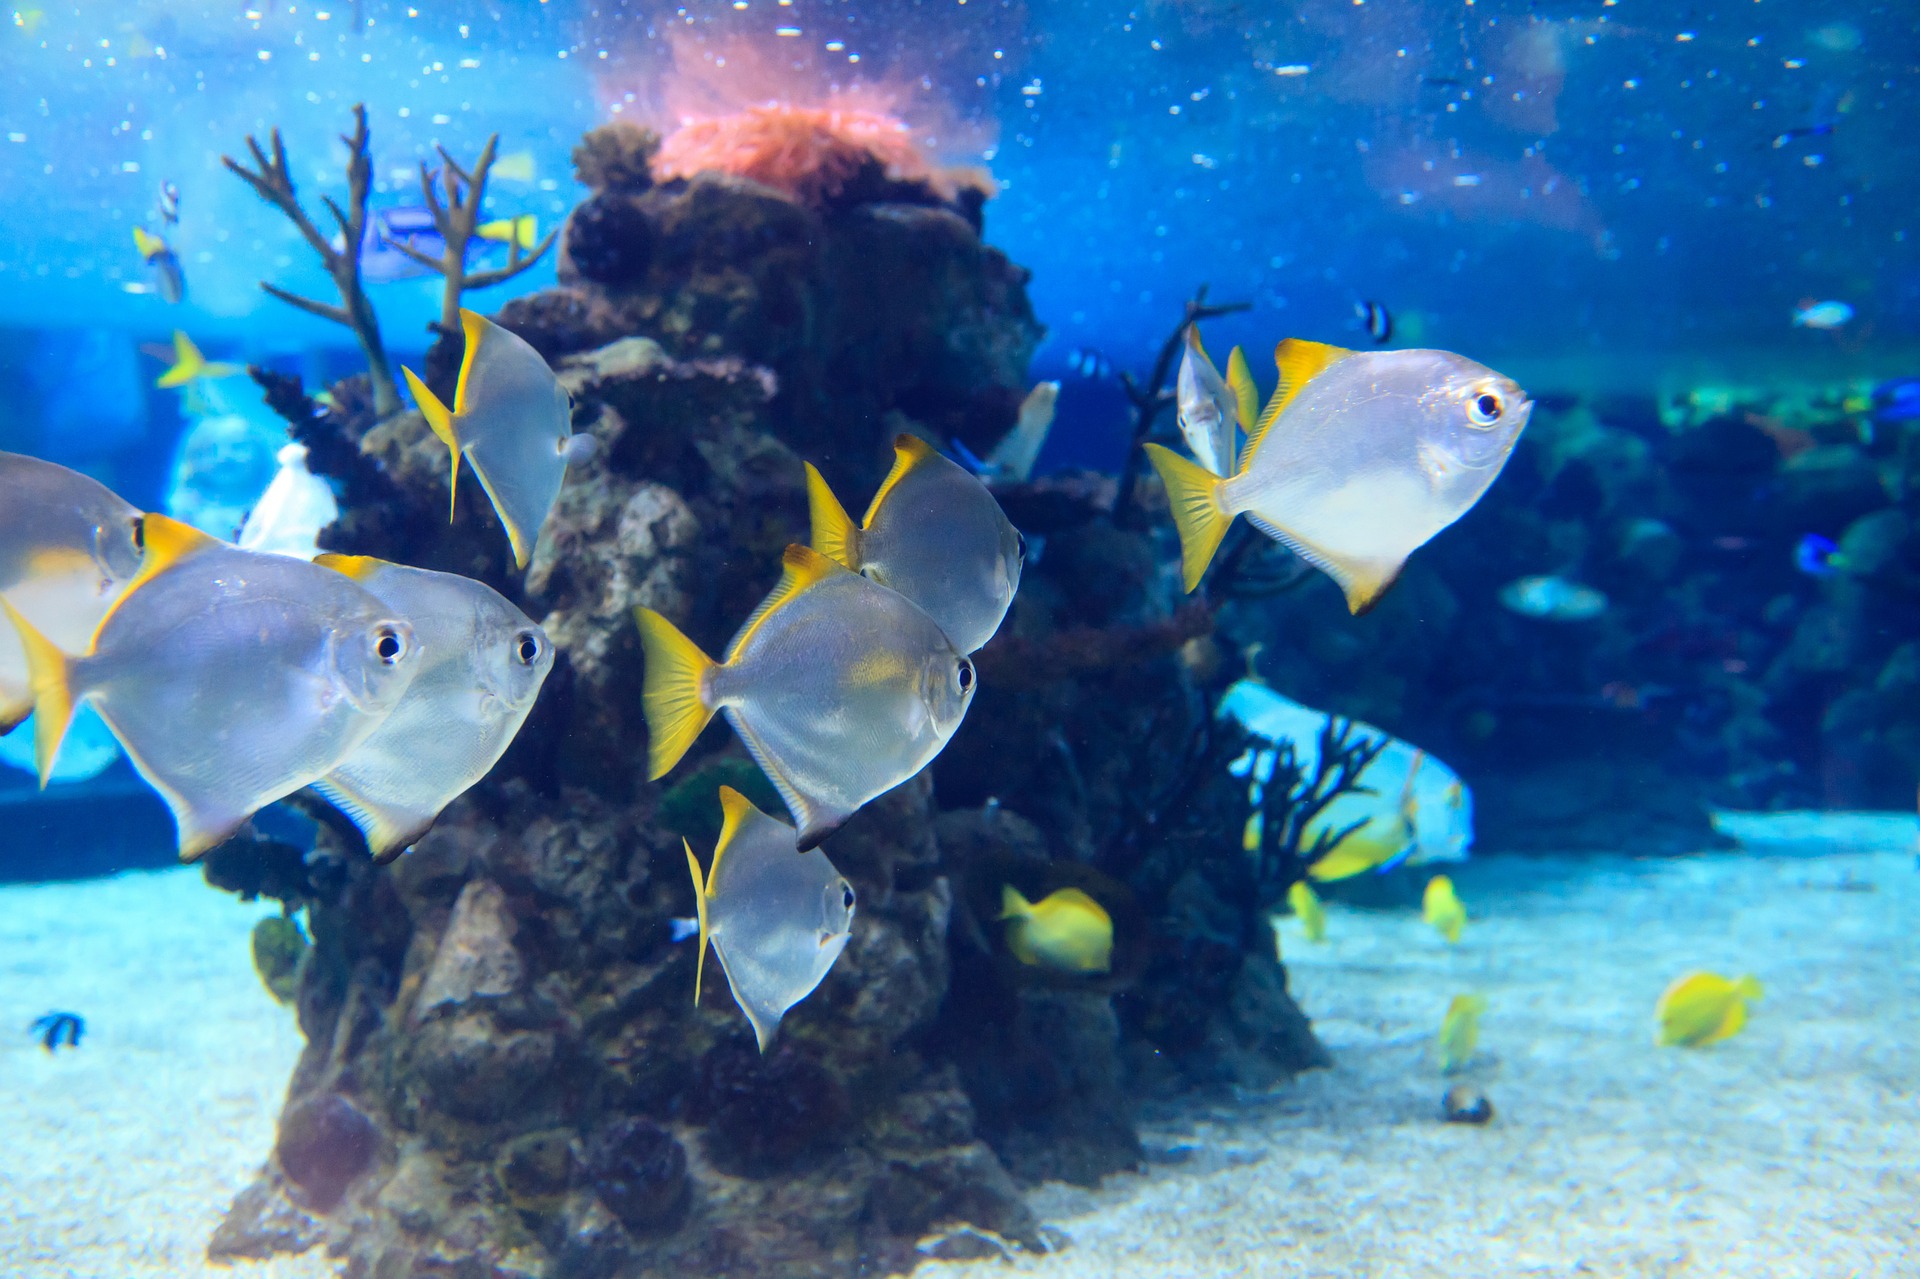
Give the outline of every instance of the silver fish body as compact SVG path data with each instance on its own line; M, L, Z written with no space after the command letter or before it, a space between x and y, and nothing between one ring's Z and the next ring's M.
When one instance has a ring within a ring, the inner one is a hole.
M360 826L377 861L396 856L426 833L445 806L484 777L509 747L531 710L554 661L554 649L544 631L513 604L485 584L458 575L408 567L368 558L326 555L317 563L346 575L412 626L420 666L393 710L314 787Z
M996 483L1024 483L1030 480L1035 465L1048 437L1055 416L1060 385L1059 381L1044 381L1035 385L1022 402L1015 426L993 449L986 460L986 476Z
M421 664L410 625L379 600L336 572L294 559L241 551L159 516L147 516L147 563L141 576L103 620L91 654L65 663L42 649L34 675L37 726L47 737L39 762L48 770L74 706L90 702L176 816L182 858L190 860L222 841L254 811L324 777L395 708Z
M808 468L814 549L904 596L930 616L961 654L976 652L996 633L1017 590L1024 559L1023 541L982 481L913 435L897 436L895 466L876 494L860 527L853 526L817 471Z
M702 956L709 940L719 957L734 997L753 1027L760 1050L765 1053L785 1013L815 990L842 953L850 936L855 909L854 888L818 849L796 854L794 828L760 811L736 791L721 787L724 827L704 884L697 860L689 847L687 853L698 900Z
M1237 444L1237 398L1201 346L1196 326L1188 325L1176 383L1176 404L1179 428L1193 456L1205 468L1217 475L1230 475L1235 468L1235 452Z
M59 648L71 654L85 651L102 617L139 571L141 560L141 512L96 481L66 467L22 455L0 452L0 595ZM26 655L12 627L0 625L0 733L14 727L31 709Z

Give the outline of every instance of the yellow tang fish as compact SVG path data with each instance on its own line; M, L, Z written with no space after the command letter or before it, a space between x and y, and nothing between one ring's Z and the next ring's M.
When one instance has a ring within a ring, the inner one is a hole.
M1104 973L1110 970L1113 933L1111 918L1098 902L1078 888L1061 888L1032 904L1012 885L1003 885L1001 920L1008 921L1007 942L1010 952L1023 964L1074 973Z
M1698 1047L1729 1038L1741 1029L1747 1019L1747 1004L1762 999L1762 985L1750 974L1733 980L1710 972L1696 971L1676 979L1662 995L1655 1009L1659 1044Z
M67 653L84 652L102 617L139 571L142 555L142 513L95 480L63 466L18 454L0 452L0 596L53 644ZM0 736L13 730L33 709L26 653L12 628L0 625Z
M469 310L460 310L465 347L453 408L449 410L411 369L402 369L422 416L451 454L450 521L457 492L461 457L468 458L508 534L517 566L524 569L563 483L568 464L592 456L594 437L572 433L570 398L540 354L516 334Z
M1326 914L1324 905L1308 883L1303 880L1295 882L1288 890L1287 900L1296 917L1300 920L1304 933L1310 942L1324 942L1326 935Z
M1470 509L1497 477L1533 407L1516 384L1485 367L1448 351L1414 350L1358 353L1289 338L1276 348L1279 386L1250 431L1239 469L1225 479L1157 444L1145 447L1167 490L1181 539L1184 583L1189 592L1197 586L1234 517L1244 512L1260 529L1336 579L1355 614L1367 610L1397 576L1407 556Z
M854 888L818 849L795 854L795 829L762 812L733 788L719 787L724 822L710 867L705 876L689 844L683 841L694 883L700 933L700 959L697 965L695 1003L699 1002L707 943L713 944L738 1005L752 1024L760 1050L765 1053L785 1013L819 986L850 938L855 905Z
M855 526L818 471L808 463L807 478L812 527L811 546L822 555L897 591L926 611L962 654L975 652L992 637L1007 612L1019 583L1025 544L982 481L916 436L897 435L893 468L873 498L860 525Z
M1467 921L1467 913L1457 894L1449 877L1445 875L1437 875L1428 881L1423 894L1423 919L1442 934L1449 943L1457 943Z
M1487 1005L1486 998L1476 994L1461 994L1452 998L1436 1039L1436 1052L1442 1073L1452 1073L1464 1067L1473 1057L1477 1047L1479 1020Z
M190 861L226 839L255 811L325 777L393 711L421 663L410 624L345 576L294 558L242 551L165 516L149 514L144 519L145 551L140 573L102 620L86 657L66 657L9 605L4 606L27 650L35 707L37 760L44 785L76 707L89 702L175 815L181 859Z
M529 713L554 662L553 648L543 629L491 587L463 576L391 564L374 558L323 554L313 562L344 574L409 621L422 654L421 667L397 705L381 724L314 787L360 827L376 860L388 861L423 836L447 804L483 778L506 751Z
M799 849L816 847L865 803L915 775L936 756L959 727L975 690L975 669L922 610L903 597L803 546L792 545L784 553L782 578L733 639L717 664L659 614L643 607L635 611L645 650L643 705L649 731L649 778L658 779L676 764L718 710L724 712L799 824Z
M524 214L508 218L491 220L480 224L476 229L476 233L481 239L510 245L528 251L535 246L538 236L536 215Z

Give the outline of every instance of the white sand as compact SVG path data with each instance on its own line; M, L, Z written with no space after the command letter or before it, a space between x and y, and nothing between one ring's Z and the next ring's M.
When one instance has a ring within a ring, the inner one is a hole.
M1114 1179L1097 1194L1053 1187L1036 1197L1043 1216L1073 1239L1064 1252L1015 1264L1046 1279L1147 1276L1779 1276L1783 1279L1920 1274L1920 946L1920 892L1912 818L1784 818L1736 828L1783 837L1740 852L1669 861L1492 859L1468 865L1455 877L1475 920L1451 950L1411 915L1332 908L1328 944L1285 939L1296 991L1339 1063L1266 1096L1148 1124L1150 1148L1192 1147L1186 1162ZM321 1254L225 1269L204 1262L205 1241L271 1145L274 1116L301 1043L290 1013L272 1003L251 971L247 934L268 905L242 906L183 869L72 885L0 888L0 1271L24 1279L290 1279L334 1273ZM1741 1036L1701 1052L1653 1048L1649 1013L1665 982L1693 966L1756 972L1769 991ZM1499 1115L1487 1129L1440 1124L1428 1041L1451 995L1467 989L1489 996L1480 1057L1468 1076L1490 1093ZM29 1022L56 1007L89 1019L81 1050L50 1057L25 1033ZM1007 1271L990 1262L923 1267L923 1277Z
M205 1261L205 1245L235 1194L246 1185L272 1145L275 1118L302 1041L290 1011L274 1003L251 970L250 929L272 904L245 905L208 887L196 869L186 868L77 883L0 888L0 1224L0 1273L11 1279L187 1279L217 1275L284 1279L335 1274L321 1254L229 1269ZM83 1015L87 1029L78 1050L49 1055L27 1031L36 1018L55 1009Z
M1016 1269L1049 1279L1148 1276L1634 1276L1912 1276L1920 1273L1920 886L1913 817L1786 817L1727 823L1749 849L1670 861L1489 859L1462 868L1455 881L1475 920L1454 949L1410 915L1332 908L1327 945L1310 946L1294 931L1284 938L1295 991L1338 1062L1263 1098L1150 1126L1149 1148L1194 1147L1188 1162L1111 1180L1097 1194L1049 1187L1036 1205L1073 1242L1054 1256L1019 1258ZM1740 1036L1702 1051L1654 1047L1650 1011L1668 980L1694 967L1756 973L1769 992ZM1486 1089L1499 1113L1486 1129L1437 1122L1442 1082L1429 1043L1451 995L1470 989L1488 995L1479 1059L1466 1076ZM924 1265L920 1277L1007 1273L994 1262Z

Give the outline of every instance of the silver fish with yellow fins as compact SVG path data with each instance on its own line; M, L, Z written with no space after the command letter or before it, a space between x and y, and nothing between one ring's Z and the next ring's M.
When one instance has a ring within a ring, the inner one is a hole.
M729 644L723 661L716 663L656 611L635 609L645 651L643 706L649 730L649 778L659 779L677 763L717 710L724 712L799 824L798 849L813 849L867 802L916 774L937 755L960 725L976 687L974 667L918 605L808 548L794 544L785 550L782 578Z
M983 482L917 437L904 433L895 438L895 465L876 493L859 525L854 524L816 468L806 465L813 550L896 591L925 611L964 655L979 650L998 629L1018 588L1024 556L1023 541Z
M517 566L524 569L563 483L568 464L592 456L594 437L572 433L570 399L543 357L516 334L465 308L459 312L466 345L451 411L411 369L402 369L421 414L451 454L451 519L462 457L470 462L508 534Z
M76 707L90 703L175 815L181 859L191 860L223 841L256 810L324 777L378 726L400 700L420 663L410 624L343 575L296 559L242 551L165 516L149 514L144 519L145 551L140 573L102 619L86 657L67 657L12 607L4 606L26 649L34 698L37 761L44 784Z
M1762 985L1749 974L1733 980L1712 972L1695 971L1676 979L1663 993L1656 1006L1657 1039L1662 1046L1702 1047L1731 1037L1743 1027L1747 1018L1747 1004L1762 999Z
M142 513L95 480L63 466L19 454L0 452L0 596L55 646L68 653L84 652L103 616L139 571L142 558ZM12 730L31 712L32 699L26 653L12 627L0 627L0 735Z
M1179 428L1197 462L1216 475L1231 475L1235 470L1238 431L1253 423L1250 415L1244 423L1241 419L1241 402L1234 388L1222 377L1201 345L1197 324L1187 325L1183 353L1176 380L1176 406ZM1245 370L1245 360L1237 346L1229 366Z
M390 860L423 836L445 806L484 777L510 745L533 706L554 662L554 648L542 628L491 587L463 576L397 565L370 557L323 554L314 562L348 577L409 622L421 654L420 668L396 705L374 731L313 787L357 824L377 861Z
M1104 973L1110 970L1114 927L1109 914L1101 904L1079 888L1061 887L1037 902L1029 902L1013 885L1003 885L1000 919L1007 922L1006 938L1009 950L1020 963L1071 973Z
M1516 384L1482 365L1445 351L1415 350L1356 353L1319 343L1288 339L1275 349L1280 383L1249 434L1238 471L1225 479L1157 444L1144 446L1164 482L1181 539L1183 580L1189 592L1197 586L1234 517L1244 513L1261 530L1336 579L1355 614L1369 609L1398 576L1408 555L1469 510L1497 477L1530 415L1532 404Z
M794 828L762 812L736 790L719 787L724 820L711 865L704 875L690 844L683 840L695 889L700 947L694 1003L699 1003L707 944L713 944L735 999L753 1027L760 1050L766 1052L785 1013L815 990L842 953L850 936L856 901L853 887L818 849L796 854Z

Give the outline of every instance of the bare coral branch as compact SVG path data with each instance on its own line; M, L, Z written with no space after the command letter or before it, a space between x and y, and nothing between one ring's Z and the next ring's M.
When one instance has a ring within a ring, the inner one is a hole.
M376 414L384 418L399 410L400 401L380 335L377 318L360 280L360 255L372 182L369 135L364 105L354 105L355 131L340 138L348 148L348 203L345 210L332 197L323 197L323 203L341 231L338 246L327 238L300 206L279 129L270 132L271 157L253 135L245 139L254 166L250 169L230 157L222 156L224 166L244 181L262 199L282 212L317 254L341 295L341 306L316 302L263 282L262 287L270 295L311 314L351 327L367 358Z
M479 234L487 180L497 154L498 134L490 136L470 171L442 147L437 148L442 165L438 172L421 163L420 182L422 196L444 245L438 261L396 241L387 241L411 260L440 273L444 279L441 318L430 328L444 335L459 333L459 313L464 292L500 284L527 271L545 256L557 239L557 230L550 232L530 254L522 247L516 235L509 238L508 262L504 266L475 271L467 270L468 251Z

